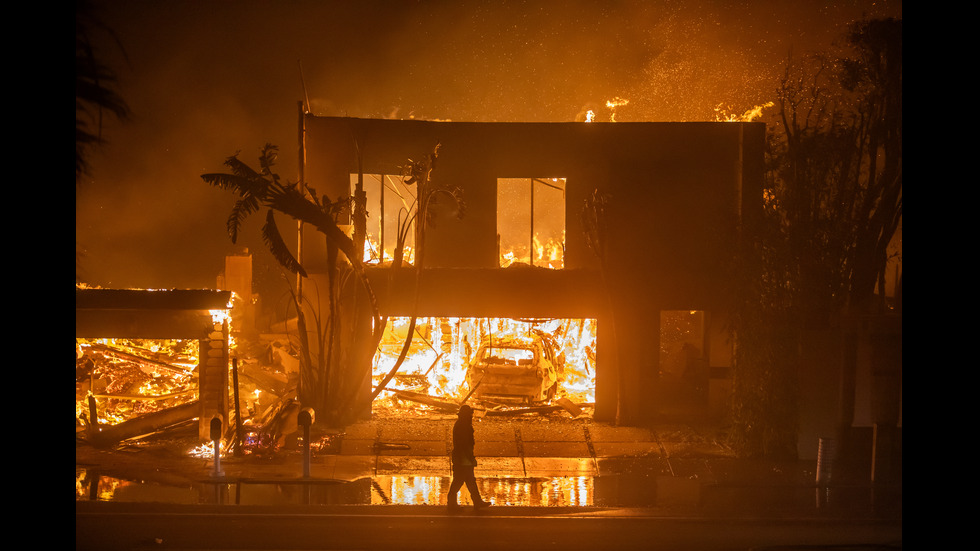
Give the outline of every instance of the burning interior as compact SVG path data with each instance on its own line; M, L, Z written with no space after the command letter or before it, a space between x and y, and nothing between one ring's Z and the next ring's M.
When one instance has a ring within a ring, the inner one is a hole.
M433 410L453 413L461 402L477 403L491 411L514 406L552 406L560 399L566 399L581 406L593 406L595 391L595 320L577 319L518 320L497 318L428 318L417 321L411 349L393 381L374 403L375 408L424 412ZM389 320L389 326L374 358L372 374L374 385L378 385L395 363L403 345L410 323L406 317Z
M560 269L564 268L565 228L565 192L566 178L498 178L497 183L497 221L499 266L503 268L515 265Z
M140 339L93 338L76 340L76 356L79 360L76 364L76 418L100 425L114 425L141 416L161 411L197 400L199 387L196 373L200 355L198 341L182 339ZM97 407L90 408L89 395L95 401ZM104 400L100 407L99 400Z
M92 443L109 445L156 431L164 427L187 422L196 423L201 437L208 435L207 422L214 416L228 417L228 370L231 341L229 327L232 293L228 291L184 290L128 290L76 288L76 430L85 432Z

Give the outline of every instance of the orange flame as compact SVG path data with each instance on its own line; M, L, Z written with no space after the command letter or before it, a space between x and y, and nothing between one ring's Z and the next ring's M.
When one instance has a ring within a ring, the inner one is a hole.
M615 122L616 110L619 107L627 105L630 101L619 97L609 100L607 100L606 105L612 112L610 116L610 122Z
M728 108L724 107L724 103L720 103L715 107L716 117L716 122L749 122L761 116L763 109L774 106L774 102L771 101L760 105L757 105L739 115L728 112Z
M450 402L458 402L471 391L466 379L467 369L482 340L489 337L500 342L509 339L520 339L536 330L552 336L556 346L555 354L564 355L564 375L556 397L566 397L577 403L594 403L596 323L590 319L559 319L527 321L502 318L419 318L416 325L416 331L409 353L398 372L399 376L388 384L387 390L408 390L424 394ZM373 361L373 379L376 385L394 365L406 337L409 318L392 318ZM376 404L385 407L394 407L393 392L385 392Z

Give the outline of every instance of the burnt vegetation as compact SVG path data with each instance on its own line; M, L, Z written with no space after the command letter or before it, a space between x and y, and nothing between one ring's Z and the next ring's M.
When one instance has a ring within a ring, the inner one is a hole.
M77 0L76 6L76 185L80 177L89 170L88 157L92 148L104 143L102 133L105 117L109 116L121 120L127 119L130 113L128 105L116 88L118 82L116 72L102 62L93 44L93 35L98 32L114 36L111 30L102 23L91 3L86 0Z
M789 60L779 87L775 122L769 125L768 173L763 214L757 227L747 228L755 237L737 258L741 286L734 327L737 340L733 436L736 447L745 455L794 455L798 428L800 391L797 378L801 357L800 337L804 332L837 326L842 315L901 315L902 279L900 257L893 299L886 299L885 274L894 253L889 250L902 224L902 20L865 20L852 25L839 43L840 50ZM853 411L853 389L843 389L849 397Z

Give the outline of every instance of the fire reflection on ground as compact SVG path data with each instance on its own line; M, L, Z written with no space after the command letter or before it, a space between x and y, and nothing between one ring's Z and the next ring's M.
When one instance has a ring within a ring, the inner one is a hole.
M127 480L109 476L102 476L83 468L76 468L76 501L154 502L184 504L207 503L256 505L445 505L451 476L379 475L346 482L322 481L267 483L250 482L214 483L197 482L180 485L169 485L156 482ZM483 498L498 506L565 507L593 506L595 478L591 476L558 476L554 477L478 477L477 481ZM464 506L473 504L466 489L460 492L459 503Z
M476 478L482 498L495 505L556 507L571 506L592 506L593 476L568 476L564 477L508 477ZM445 505L451 478L447 476L374 476L372 481L371 504ZM460 505L473 505L466 489L460 492L459 501Z

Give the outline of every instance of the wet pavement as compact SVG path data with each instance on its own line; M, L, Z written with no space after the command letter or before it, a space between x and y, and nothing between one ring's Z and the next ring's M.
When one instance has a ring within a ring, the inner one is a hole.
M468 506L452 513L445 505L449 483L452 416L425 419L375 419L335 431L314 432L310 440L316 444L308 462L295 440L272 455L223 456L219 462L186 453L199 444L193 434L100 450L79 441L76 446L76 549L121 550L170 549L359 549L431 551L445 549L649 549L713 551L790 551L805 550L890 551L902 548L902 486L861 483L817 485L815 461L740 460L726 444L725 431L709 423L663 423L651 428L618 427L583 419L534 418L530 419L484 418L475 423L478 484L482 497L494 505L479 512ZM462 505L472 504L465 489L459 494Z
M725 443L724 431L711 424L665 423L652 428L619 427L587 420L482 418L475 423L478 484L483 497L495 505L494 515L503 510L571 509L665 516L764 518L854 518L902 521L901 485L817 485L815 461L771 461L738 459ZM423 419L382 419L360 422L341 431L315 432L311 441L329 443L310 454L309 462L295 442L271 456L222 457L217 466L211 458L191 457L185 451L194 445L173 440L100 451L80 443L76 448L76 503L158 503L192 505L335 507L382 507L387 513L401 506L443 508L449 483L452 416ZM470 500L464 489L459 500L466 505Z

